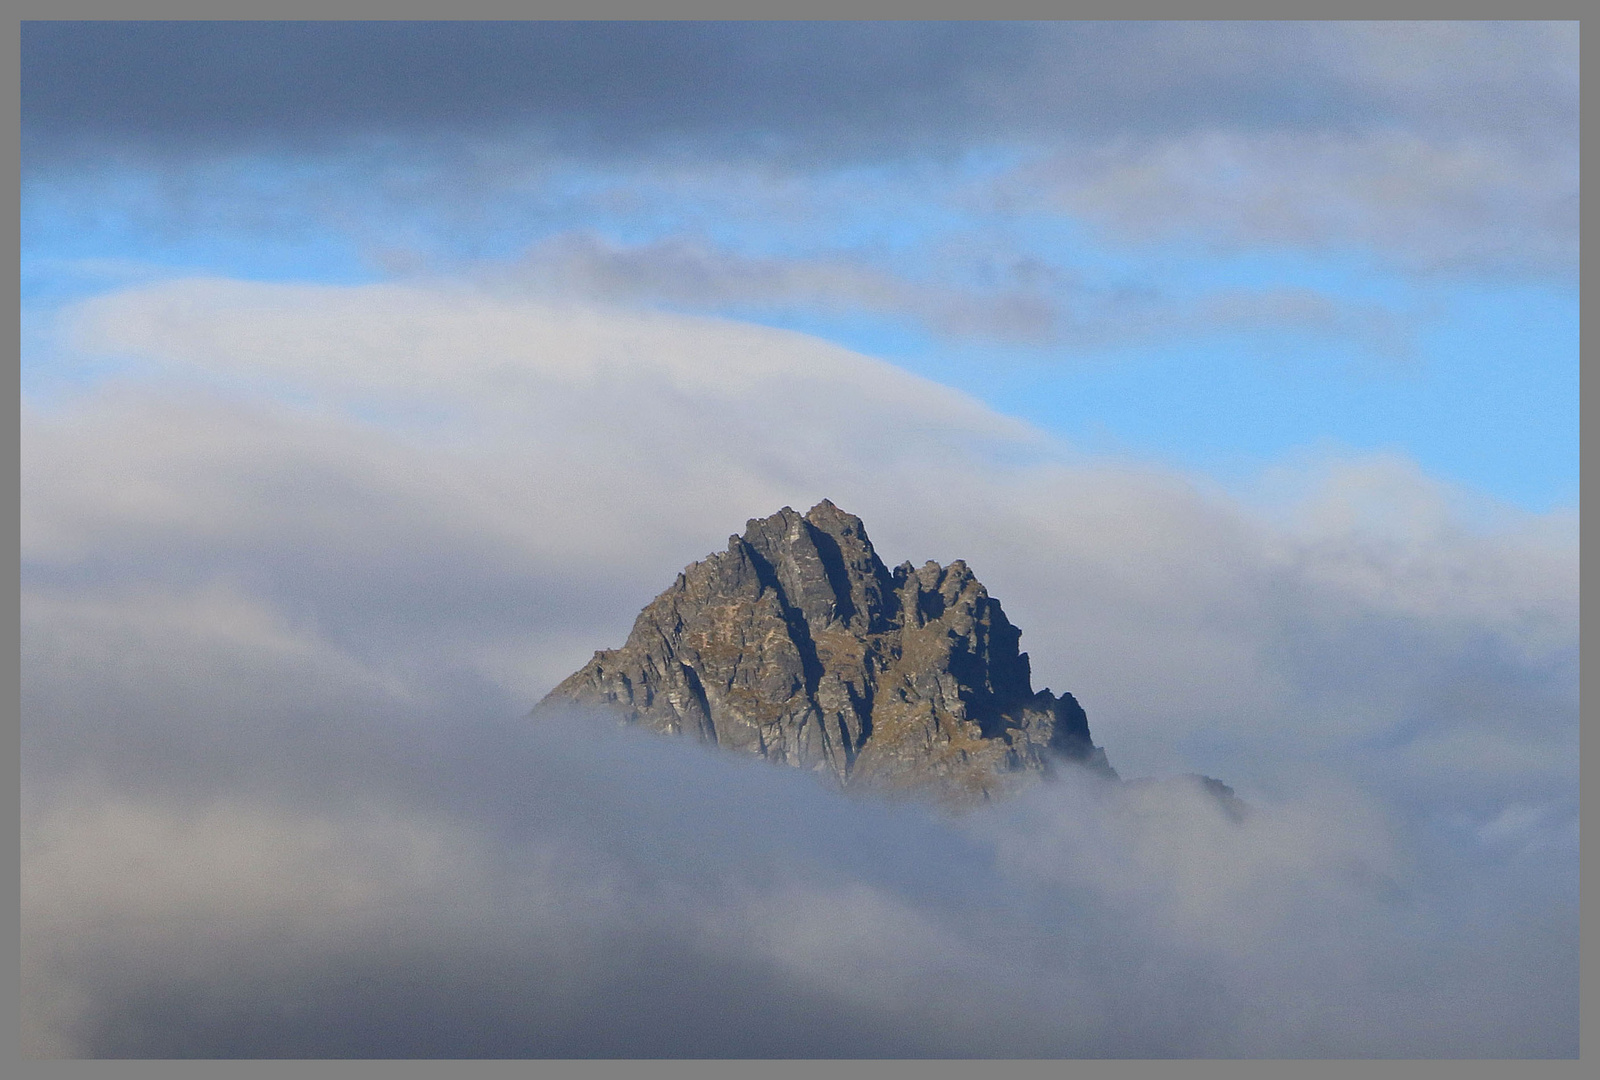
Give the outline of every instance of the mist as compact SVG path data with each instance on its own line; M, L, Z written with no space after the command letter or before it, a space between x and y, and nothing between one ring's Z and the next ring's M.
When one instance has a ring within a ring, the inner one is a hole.
M121 1057L633 1057L1560 1056L1576 1054L1576 875L1561 847L1510 858L1432 861L1409 848L1391 809L1357 790L1330 788L1252 809L1236 823L1195 783L1121 788L1085 773L1036 788L1014 802L952 820L917 804L885 805L844 796L811 777L571 714L536 724L439 720L430 738L370 724L361 753L327 763L315 739L224 794L175 783L135 794L108 777L30 793L25 833L24 947L30 1048L34 1053ZM332 774L295 791L273 781L287 773Z

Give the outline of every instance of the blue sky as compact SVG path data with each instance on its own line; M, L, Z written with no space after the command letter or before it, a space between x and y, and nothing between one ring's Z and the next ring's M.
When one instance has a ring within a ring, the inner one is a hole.
M564 36L485 28L475 39L424 26L408 36L340 28L362 63L348 67L283 30L249 26L228 47L259 67L259 81L232 90L214 30L102 30L60 57L62 30L36 27L26 39L22 293L30 327L44 327L63 304L152 278L198 276L325 283L457 279L800 329L952 385L1089 451L1163 462L1239 488L1261 467L1308 454L1404 453L1435 476L1533 511L1577 504L1576 28L1557 25L1085 25L982 28L959 48L939 27L851 37L833 29L566 30ZM40 389L66 373L45 333L25 335L25 389ZM524 56L549 68L542 79L474 71L474 55ZM787 48L808 63L827 53L832 73L772 61ZM273 73L321 88L324 97L272 87ZM700 78L639 56L693 58ZM438 62L409 77L403 66L417 46ZM91 87L145 109L95 102ZM661 114L653 131L639 112L648 99ZM431 115L404 105L430 91ZM73 64L102 72L73 82Z

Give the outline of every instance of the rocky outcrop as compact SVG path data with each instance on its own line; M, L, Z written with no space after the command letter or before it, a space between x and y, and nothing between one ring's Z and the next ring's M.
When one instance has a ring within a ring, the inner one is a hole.
M1032 690L1028 654L1018 652L1020 633L963 561L888 569L874 550L860 519L824 500L803 516L787 507L769 518L749 520L744 536L731 536L726 550L693 564L641 612L624 647L602 652L550 692L535 713L566 703L598 707L657 731L688 736L824 774L844 786L923 791L956 803L993 798L1065 765L1082 765L1113 775L1102 751L1093 745L1084 711L1071 695Z

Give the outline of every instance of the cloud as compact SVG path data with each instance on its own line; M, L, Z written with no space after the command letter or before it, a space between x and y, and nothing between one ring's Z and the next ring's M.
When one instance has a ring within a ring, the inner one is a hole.
M1099 61L1051 69L1039 98L1093 105L1082 111L1101 119L1097 129L1067 121L1053 153L1006 181L1007 197L1030 205L1043 189L1061 206L1125 241L1186 241L1230 251L1263 247L1369 252L1408 271L1572 278L1578 258L1577 27L1575 23L1349 23L1146 23Z
M1576 272L1578 193L1577 23L1088 23L1054 24L489 23L281 24L180 23L30 23L23 26L22 134L29 194L108 167L150 166L176 177L174 199L201 178L236 209L251 191L250 176L231 175L220 163L291 159L259 212L281 220L286 201L340 230L394 235L379 206L421 198L433 207L521 207L553 200L596 171L625 188L643 188L666 173L698 176L712 192L733 172L760 187L782 177L848 179L885 168L941 177L932 203L1070 214L1121 240L1195 241L1232 250L1266 247L1357 250L1409 271L1570 278ZM1022 161L999 185L963 171L985 157ZM755 216L773 217L784 195L770 192Z
M74 348L126 365L95 386L22 403L25 1031L34 1054L974 1055L1559 1055L1576 1053L1577 533L1575 517L1477 506L1397 457L1285 469L1254 506L1139 463L1091 461L956 392L806 336L707 318L633 312L440 287L293 288L211 280L132 288L73 309ZM1231 823L1195 788L1056 785L960 822L842 799L798 775L584 722L532 727L518 717L594 649L620 643L639 606L751 516L826 496L862 515L886 560L965 557L1022 629L1038 683L1074 692L1123 775L1204 771L1236 786L1255 812Z
M1578 210L1575 146L1531 147L1470 137L1444 139L1407 130L1344 132L1241 132L1215 128L1164 139L1125 138L1065 151L1049 162L1024 170L1011 182L1021 189L1054 191L1061 207L1126 241L1188 240L1228 250L1262 246L1335 251L1380 251L1413 272L1491 272L1563 276L1576 265Z
M854 253L827 258L766 257L681 238L624 247L589 232L563 233L536 244L510 268L494 263L474 267L478 279L491 286L590 302L665 305L682 310L795 310L841 314L867 313L907 319L942 337L983 339L1030 346L1064 346L1077 349L1288 330L1320 337L1353 339L1372 353L1395 358L1410 353L1413 326L1399 314L1382 306L1341 299L1309 289L1223 289L1185 302L1150 289L1139 291L1092 286L1039 259L1006 258L1004 252L963 251L955 244L932 259L936 277L918 280Z
M90 28L34 22L25 29L24 62L30 147L46 155L82 139L168 150L335 144L353 137L436 136L448 139L520 131L584 153L630 151L683 141L740 148L801 136L808 142L846 139L867 112L882 115L864 135L880 140L902 124L917 138L936 137L935 118L964 106L963 83L976 71L992 69L1016 55L1021 30L993 25L975 33L944 24L865 25L706 23L565 23L211 24L190 22L154 27L136 23L102 23Z
M561 234L534 246L511 272L500 277L544 293L556 293L590 301L666 303L702 309L734 306L797 307L836 312L870 312L910 317L938 334L1034 344L1049 343L1057 338L1058 300L1038 291L1019 288L984 290L941 283L917 282L856 258L810 259L759 257L680 239L622 248L590 233Z
M240 797L131 799L87 786L29 804L24 835L26 1019L33 1051L105 1056L1130 1056L1575 1054L1576 926L1524 924L1496 882L1485 935L1439 939L1475 917L1485 889L1468 874L1404 866L1373 807L1350 795L1261 806L1237 825L1186 786L1110 791L1089 777L1039 789L996 813L951 823L914 808L854 803L798 774L573 717L538 727L459 730L443 754L392 736L374 741L344 788L294 803Z
M603 153L649 140L690 141L697 152L766 151L797 139L831 143L835 154L870 157L949 139L1065 133L1171 134L1225 124L1257 129L1426 120L1454 127L1569 138L1576 118L1577 36L1576 24L1202 23L942 24L553 23L218 24L34 23L23 27L24 132L43 144L83 137L138 144L219 144L431 132L472 136L494 131L564 133Z

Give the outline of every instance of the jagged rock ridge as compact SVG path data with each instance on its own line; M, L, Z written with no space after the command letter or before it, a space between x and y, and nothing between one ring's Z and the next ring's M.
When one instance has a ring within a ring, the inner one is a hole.
M727 549L691 565L639 615L624 647L602 651L548 694L535 713L564 702L603 707L632 722L830 775L843 785L925 790L959 800L995 797L1071 761L1114 775L1101 750L1092 744L1085 712L1071 695L1032 690L1028 654L1018 652L1020 633L963 561L886 569L859 519L825 499L803 516L787 506L771 517L749 520L744 536L730 536Z

